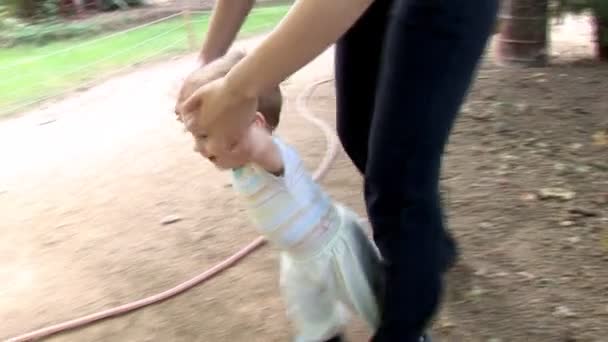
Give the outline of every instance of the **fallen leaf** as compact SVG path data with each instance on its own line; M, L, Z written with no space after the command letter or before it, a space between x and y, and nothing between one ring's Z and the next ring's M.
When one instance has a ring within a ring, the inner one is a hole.
M471 289L470 294L472 296L479 296L485 293L486 291L480 287L479 286L475 286Z
M525 271L521 271L523 272L518 272L517 274L527 279L527 280L531 280L536 278L536 276L535 275Z
M527 76L528 77L524 77L524 79L530 79L543 77L547 74L540 72L539 73L535 73Z
M545 199L556 199L566 201L574 199L576 192L565 189L559 188L544 188L539 190L539 198L544 200Z
M565 305L561 305L557 307L556 307L552 314L556 317L565 318L569 318L574 317L577 315L573 311L566 306Z
M526 201L533 201L537 199L538 197L537 195L533 193L528 192L526 193L525 193L520 196L521 200Z
M440 327L442 329L450 329L456 327L456 324L452 322L447 320L443 320L442 322L441 320Z
M483 268L481 268L477 270L474 273L474 275L479 276L483 276L487 275L487 270Z
M182 218L176 215L168 215L161 220L161 224L164 225L169 225L178 222L182 220Z
M566 238L566 241L573 244L579 243L581 240L581 238L577 236L573 236L573 237Z
M608 129L604 129L595 133L592 137L593 139L593 144L597 146L604 146L608 145Z
M577 216L590 217L595 217L600 215L597 211L585 208L579 207L574 207L576 208L571 208L567 211L572 214Z
M488 229L492 227L493 225L489 222L481 222L479 225L480 228L484 229Z
M45 125L55 122L57 120L54 118L49 118L51 119L46 119L39 122L38 125L42 126Z

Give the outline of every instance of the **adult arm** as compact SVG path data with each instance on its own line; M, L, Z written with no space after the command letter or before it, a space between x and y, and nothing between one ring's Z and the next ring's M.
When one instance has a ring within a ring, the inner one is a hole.
M242 25L253 7L255 0L217 0L214 6L212 13L208 30L204 40L200 54L200 60L204 65L224 55L234 41Z
M275 86L320 54L348 30L371 4L374 0L297 0L285 17L271 33L256 47L251 51L223 78L210 83L198 89L183 103L179 104L178 111L185 113L196 113L193 120L209 134L209 138L218 149L231 149L242 136L255 114L258 95Z
M308 63L339 39L355 22L371 4L374 0L297 0L285 17L263 42L254 49L240 62L236 65L226 77L226 84L232 94L241 94L248 99L258 96L264 89L268 89L276 85Z

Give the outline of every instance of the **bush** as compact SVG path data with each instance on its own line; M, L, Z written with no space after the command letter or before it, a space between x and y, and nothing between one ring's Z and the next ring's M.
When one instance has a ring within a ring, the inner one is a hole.
M5 0L4 5L8 15L33 20L38 20L56 17L58 15L59 7L59 0Z
M38 21L41 20L46 20L58 17L60 13L60 0L0 0L4 2L0 6L3 6L8 15L15 16L25 19ZM95 0L94 3L97 3L100 11L108 11L123 8L140 6L144 4L144 0Z
M71 23L51 22L34 24L30 24L14 18L9 18L2 21L0 25L0 47L9 47L17 45L28 44L43 45L53 41L62 40L80 37L92 36L101 32L101 28L97 25L80 23Z
M38 0L37 3L37 10L36 17L41 19L54 18L58 16L59 12L59 5L58 0Z
M135 7L143 5L144 1L142 0L103 0L99 2L101 7L100 10L105 11L115 10L120 8L123 7Z

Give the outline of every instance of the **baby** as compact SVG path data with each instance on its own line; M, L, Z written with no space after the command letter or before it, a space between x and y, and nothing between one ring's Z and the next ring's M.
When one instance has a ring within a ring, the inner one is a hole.
M348 311L358 313L374 331L379 324L378 293L381 283L381 262L378 254L358 223L358 218L352 211L333 201L320 187L305 168L296 151L272 133L279 123L282 102L282 95L278 87L259 98L256 116L239 145L238 152L231 152L224 155L210 155L206 148L206 138L189 118L197 113L178 113L195 140L195 150L219 168L232 170L233 187L242 199L257 229L275 246L281 251L280 266L280 284L288 314L297 332L296 341L342 341L341 333L346 323ZM226 56L196 70L187 77L179 93L178 104L182 103L198 88L225 75L245 55L240 52L230 52Z

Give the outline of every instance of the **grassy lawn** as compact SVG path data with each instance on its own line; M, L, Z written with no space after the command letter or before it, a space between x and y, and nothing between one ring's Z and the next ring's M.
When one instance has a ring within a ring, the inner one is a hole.
M173 55L184 53L189 50L187 32L183 18L178 16L148 26L88 39L56 42L43 46L20 46L0 50L0 116L18 112L44 100L79 88L101 77L125 70L136 64ZM249 17L242 30L243 35L259 33L270 30L284 15L290 7L283 5L279 6L256 8ZM200 44L204 33L207 29L209 13L192 13L192 22L196 35L196 44Z

